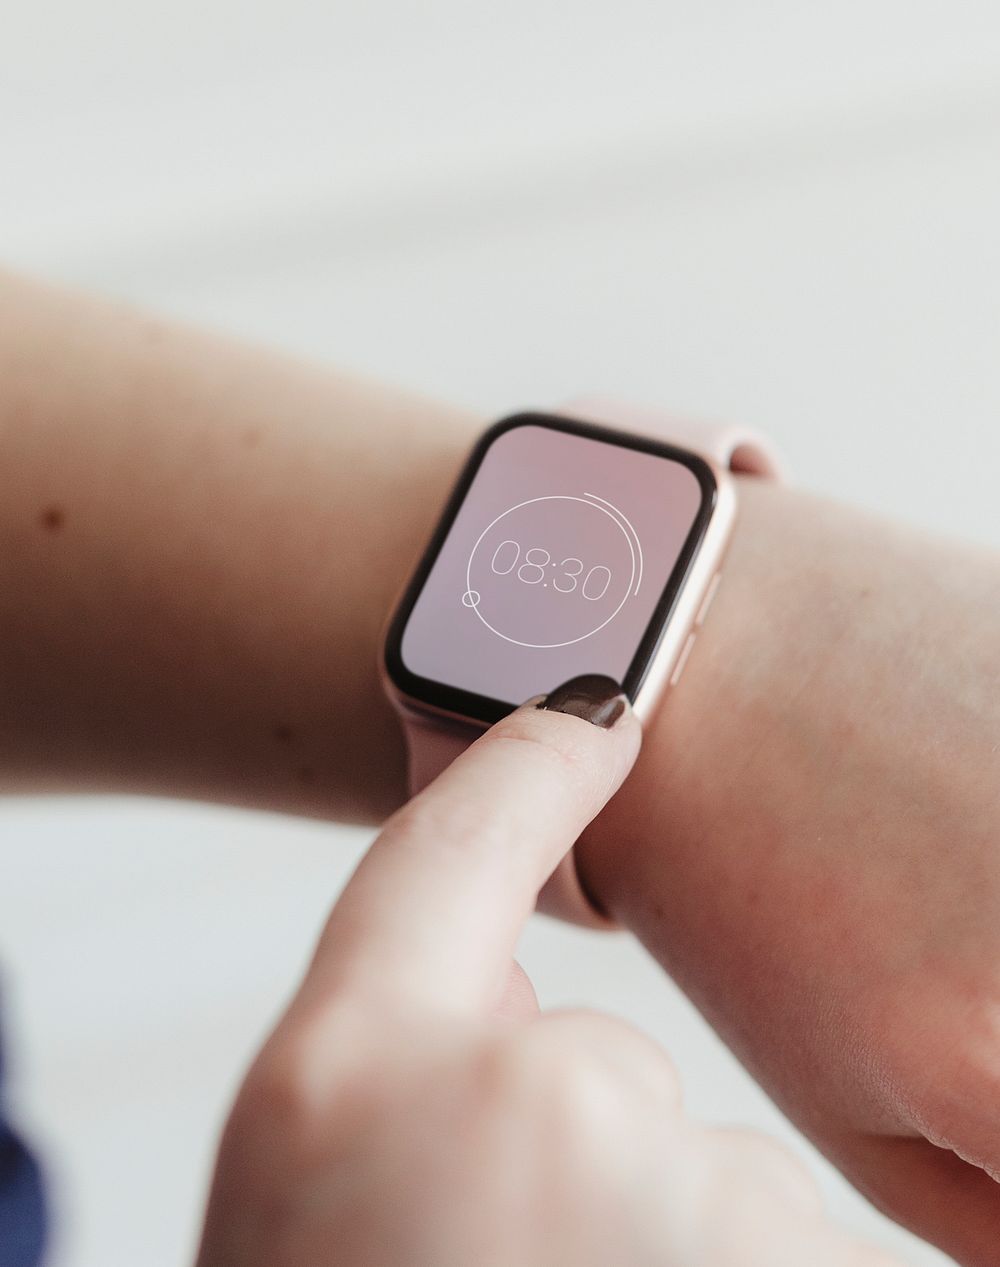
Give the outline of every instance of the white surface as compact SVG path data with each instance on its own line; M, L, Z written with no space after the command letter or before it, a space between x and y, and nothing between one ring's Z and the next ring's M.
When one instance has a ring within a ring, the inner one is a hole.
M686 4L370 0L364 5L179 0L169 7L102 0L11 5L0 6L0 238L7 261L399 380L492 412L595 389L762 425L780 438L803 482L937 527L1000 543L994 472L1000 459L1000 148L1000 12L994 3L847 0L834 7L783 0ZM294 979L325 910L365 837L322 825L171 804L71 800L0 805L0 947L14 1032L18 1102L52 1160L62 1222L56 1267L174 1267L189 1258L215 1133L239 1072ZM694 1109L705 1116L793 1134L680 997L626 939L602 939L538 921L525 938L524 957L545 1001L605 1005L661 1037L679 1061ZM943 1261L874 1216L817 1160L836 1214L918 1265Z

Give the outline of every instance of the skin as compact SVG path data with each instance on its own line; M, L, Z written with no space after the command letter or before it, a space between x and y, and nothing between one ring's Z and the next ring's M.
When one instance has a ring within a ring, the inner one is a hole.
M742 481L740 520L718 595L682 680L653 720L636 770L578 847L580 874L595 900L644 940L787 1112L875 1203L970 1267L995 1266L1000 1235L1000 1050L998 806L1000 565L995 554L941 541L789 489ZM0 453L6 492L0 506L0 772L10 789L101 788L210 798L362 821L377 821L403 800L403 753L396 723L382 697L376 669L380 629L481 420L223 340L175 328L118 308L7 278L0 280Z
M752 523L763 505L780 505L794 533L737 535L713 611L678 690L650 727L642 760L624 793L579 850L581 875L606 908L635 932L690 995L782 1107L878 1206L964 1263L987 1267L1000 1259L1000 871L996 842L1000 825L1000 569L995 553L948 543L797 493L747 485L743 490L744 520ZM659 826L654 847L637 806Z
M627 710L611 730L528 704L497 725L424 792L390 819L330 915L306 979L246 1080L224 1136L197 1267L327 1267L334 1246L338 1263L380 1267L548 1266L553 1264L698 1267L892 1267L885 1255L849 1243L823 1222L816 1191L802 1170L766 1140L738 1133L702 1131L683 1117L674 1073L664 1054L644 1036L609 1018L580 1012L540 1015L522 978L511 972L513 948L546 875L625 777L639 749L639 725Z
M5 475L0 511L0 778L9 791L98 788L229 801L364 822L380 820L404 798L404 757L398 725L379 687L375 661L385 616L477 427L477 419L226 339L188 331L110 304L0 276L0 467Z

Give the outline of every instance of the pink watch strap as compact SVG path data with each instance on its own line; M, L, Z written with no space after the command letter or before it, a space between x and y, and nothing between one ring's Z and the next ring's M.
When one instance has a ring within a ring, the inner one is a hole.
M784 478L783 464L773 446L766 438L750 429L728 424L716 424L672 416L658 410L597 396L572 399L553 412L560 415L609 425L621 429L652 436L711 458L721 466L734 472L779 480Z
M483 732L481 728L456 722L438 721L405 711L402 716L408 754L408 781L411 795L415 794L435 778Z
M585 397L566 403L552 413L652 436L708 457L734 472L776 479L784 477L782 463L766 440L750 430L727 425L718 426L672 417L659 411L600 397ZM483 727L403 711L402 718L408 751L409 792L415 794L428 784L483 732ZM572 850L563 859L539 895L538 910L590 928L613 929L617 924L595 908L582 889Z

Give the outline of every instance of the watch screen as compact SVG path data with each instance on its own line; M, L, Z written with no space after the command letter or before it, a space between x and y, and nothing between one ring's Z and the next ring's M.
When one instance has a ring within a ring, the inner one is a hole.
M624 684L633 697L683 576L684 553L690 562L716 488L709 468L692 454L578 423L524 414L493 429L472 459L403 613L406 622L396 633L395 658L390 636L390 666L409 695L488 719L581 673L603 673ZM473 706L468 696L480 697L486 706Z

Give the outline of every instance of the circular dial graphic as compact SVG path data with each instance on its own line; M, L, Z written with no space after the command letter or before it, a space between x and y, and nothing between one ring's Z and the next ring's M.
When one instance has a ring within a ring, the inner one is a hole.
M610 623L639 590L642 577L642 551L636 532L624 514L610 502L591 493L576 495L557 494L529 499L507 509L486 526L474 544L466 567L466 588L461 600L497 637L524 647L549 648L566 646L591 636Z

